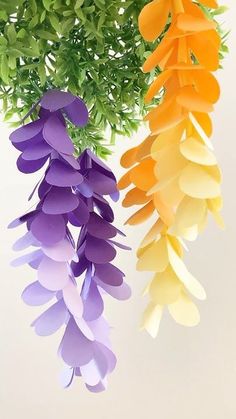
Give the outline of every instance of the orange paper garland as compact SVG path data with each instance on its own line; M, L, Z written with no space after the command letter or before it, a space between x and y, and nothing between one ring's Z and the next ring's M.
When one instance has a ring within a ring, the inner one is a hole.
M145 237L138 250L137 270L154 272L154 277L144 292L149 294L151 300L143 316L142 326L154 337L156 337L164 306L167 306L170 313L177 323L187 326L195 326L199 321L199 311L190 296L203 300L206 296L203 288L187 269L183 262L183 240L195 240L200 232L205 228L209 212L213 215L217 223L222 227L223 222L219 212L222 206L220 187L221 173L216 161L209 138L212 133L212 124L208 113L212 112L215 102L219 99L220 89L217 81L212 73L219 68L219 50L221 41L214 21L208 19L198 3L189 0L155 0L144 7L139 17L139 25L140 31L145 40L153 41L160 36L170 15L171 24L161 42L144 63L143 70L148 73L157 67L162 72L153 82L149 88L145 98L147 104L163 90L163 98L159 105L150 110L145 119L149 124L151 133L140 145L126 152L121 159L122 166L130 169L119 182L120 190L132 185L123 202L124 207L135 205L142 206L126 222L131 225L137 225L147 220L153 213L157 214L157 220ZM210 8L218 8L216 0L201 0L201 4Z

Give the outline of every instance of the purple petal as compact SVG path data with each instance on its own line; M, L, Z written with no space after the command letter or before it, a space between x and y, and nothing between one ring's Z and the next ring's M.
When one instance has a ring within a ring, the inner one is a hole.
M90 287L86 300L84 302L84 309L83 316L86 321L91 321L96 319L101 316L102 313L104 309L104 304L101 295L98 290L97 285L92 280Z
M48 111L53 112L63 108L63 107L67 106L74 101L75 101L76 97L70 93L61 91L54 89L56 90L50 90L44 94L40 102L41 106L45 109L50 110Z
M131 247L124 245L113 240L108 240L108 242L124 250L131 250Z
M88 179L84 179L83 183L79 184L76 189L81 193L84 197L89 198L93 196L93 191L91 187L91 186L87 180Z
M105 195L109 195L114 193L117 192L117 185L115 181L109 177L97 171L98 170L91 169L89 172L88 179L92 186L94 192L98 194Z
M62 153L60 153L60 156L75 169L78 170L80 169L80 165L79 164L75 158L74 156L69 155Z
M48 309L33 322L31 326L33 326L35 329L36 334L40 336L48 336L54 333L65 323L68 318L68 312L63 300L60 300L57 302Z
M37 245L39 244L35 238L31 233L29 230L28 232L14 243L13 248L14 251L19 251L24 250L29 247L33 245Z
M72 245L70 241L67 239L63 239L63 240L57 243L52 246L43 246L42 249L45 255L54 260L60 262L64 262L72 260L75 255L75 250Z
M48 156L42 158L37 160L31 160L33 161L28 160L24 160L22 157L22 155L20 155L17 160L17 167L19 171L26 174L33 173L37 171L44 166L48 158Z
M114 214L109 204L104 202L100 199L96 198L94 198L94 202L102 218L103 218L109 222L113 222L114 220Z
M45 195L49 192L52 187L52 185L50 185L45 181L45 177L44 179L40 185L38 189L38 195L41 201L43 199Z
M99 264L95 265L95 276L106 284L113 286L120 286L123 282L124 273L118 269L118 268L113 265L109 263L105 264Z
M83 303L77 288L73 283L72 281L69 281L65 288L63 290L63 298L66 305L71 314L76 317L82 317L83 309Z
M111 199L115 202L118 202L120 197L120 195L119 191L117 191L111 194L110 195Z
M116 228L110 224L105 220L95 213L91 213L90 216L89 221L87 225L88 232L94 237L100 238L103 239L107 239L116 236L117 232Z
M98 157L89 149L85 149L87 150L85 151L92 160L97 166L102 168L105 169L106 172L111 172L111 169Z
M48 246L54 245L64 239L66 232L66 226L65 221L62 215L51 215L45 214L41 212L36 216L31 224L30 228L32 233L36 239L40 241L43 245Z
M52 149L45 141L41 141L34 144L30 144L23 152L21 156L24 160L37 160L47 156L51 153Z
M95 278L95 279L98 285L101 287L109 294L113 297L119 300L126 300L130 298L131 294L131 290L129 286L124 282L123 283L121 286L111 286L101 281L96 277Z
M52 291L50 291L43 287L41 285L38 281L36 281L25 288L22 294L22 298L25 303L31 306L39 306L44 304L48 302L54 297L56 293Z
M42 130L43 126L43 122L40 118L36 121L32 122L17 129L10 135L10 141L14 143L17 143L26 141L34 137L35 136Z
M73 194L71 189L70 188L66 188L52 187L48 194L47 195L44 201L42 209L47 214L64 214L74 210L78 207L79 203L79 201L75 194Z
M74 150L74 147L72 142L70 138L67 133L66 127L64 126L60 120L56 115L52 115L52 116L48 118L48 119L44 125L43 132L43 136L46 142L53 148L57 151L60 152L67 154L73 154Z
M41 284L43 286L51 291L55 291L63 289L69 281L68 267L67 263L63 262L57 262L52 260L45 256L44 257L39 265L38 274L38 280Z
M61 355L64 362L70 366L75 367L79 367L88 363L93 357L93 343L86 338L81 332L75 322L73 318L71 318L66 328L61 344Z
M75 318L76 323L78 327L84 336L91 341L94 341L95 339L93 333L90 328L86 321L82 318Z
M60 377L60 382L62 387L64 388L68 388L72 383L74 376L74 369L69 367L65 366L61 372Z
M111 261L115 258L116 254L116 251L113 246L112 246L104 240L93 237L88 234L87 241L86 239L85 255L87 259L94 263L100 263L102 264L107 263Z
M77 208L72 212L68 214L68 218L70 223L75 226L79 227L87 223L89 219L89 211L87 206L80 198L78 208Z
M88 122L89 117L88 110L83 100L78 97L73 101L73 102L63 108L64 111L69 120L75 125L82 127L84 127Z
M78 185L83 182L83 176L77 171L61 161L57 159L55 159L51 164L48 171L46 176L46 180L49 184L61 187L67 187L74 186Z
M84 257L86 256L83 256L79 258L79 262L72 262L71 265L72 270L75 277L79 277L88 267L90 264L90 262Z
M35 251L30 253L22 256L16 259L15 259L11 262L11 266L16 267L20 266L24 264L27 264L42 256L42 252L41 250L37 250Z

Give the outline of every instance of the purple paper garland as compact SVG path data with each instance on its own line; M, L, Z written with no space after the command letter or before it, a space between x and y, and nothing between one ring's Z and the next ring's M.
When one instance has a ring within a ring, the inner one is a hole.
M37 280L25 288L22 295L24 302L33 306L40 306L54 300L53 304L32 323L36 333L41 336L51 335L64 325L65 330L58 352L66 365L61 376L63 386L68 387L75 376L81 376L89 390L95 392L103 391L106 387L108 374L112 372L116 364L116 358L112 351L109 336L110 328L103 315L104 306L102 294L107 293L121 301L130 297L130 288L124 282L124 274L110 262L116 257L115 247L130 249L112 240L117 234L124 235L113 226L114 215L109 203L103 196L109 196L115 201L119 196L115 177L109 168L88 149L83 152L77 160L73 156L74 148L66 128L66 118L79 127L85 126L88 120L88 111L83 101L69 93L53 90L46 93L40 101L39 119L18 129L11 134L10 139L21 154L17 161L17 168L24 173L34 173L48 163L43 180L36 186L30 197L30 200L37 189L39 201L35 209L12 222L10 229L26 222L27 232L13 246L14 250L21 251L33 245L34 251L12 261L13 266L28 264L37 271ZM69 225L81 228L76 246Z

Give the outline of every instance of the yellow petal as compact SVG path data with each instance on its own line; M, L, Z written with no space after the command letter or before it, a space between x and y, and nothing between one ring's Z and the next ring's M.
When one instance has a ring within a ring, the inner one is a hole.
M163 272L166 268L168 264L168 256L167 251L166 238L165 237L161 237L158 241L154 242L149 246L147 248L142 254L137 264L137 269L140 271L146 271Z
M153 41L160 35L163 30L165 26L167 21L170 8L170 0L154 0L143 8L139 16L139 29L141 33L145 40L149 41Z
M168 304L168 308L169 312L176 322L179 324L190 327L196 326L199 322L200 321L200 317L199 312L196 306L190 299L187 295L186 293L182 292L182 293L179 299L175 302L169 305Z
M185 286L190 293L197 298L201 300L205 300L206 296L204 289L202 286L193 276L187 269L181 258L180 258L174 250L170 242L167 239L167 243L168 255L170 263L175 273L179 279Z
M219 182L214 178L213 173L209 173L209 170L202 166L197 166L199 165L190 162L183 170L180 176L179 181L180 189L185 193L193 198L206 199L212 198L216 197L220 195L220 187Z
M145 330L154 338L156 337L158 333L163 311L163 307L155 304L154 303L150 303L144 312L140 328Z
M180 144L180 150L183 156L187 159L198 164L210 166L211 165L216 165L217 162L215 157L213 153L208 149L206 145L203 144L199 141L192 137L188 138Z
M205 200L197 199L186 196L184 198L177 209L175 218L175 222L178 228L184 228L182 229L188 228L200 223L205 214L206 208L206 202Z
M179 297L181 290L183 286L169 265L164 272L156 274L153 279L151 285L149 289L150 296L153 301L157 304L164 305L172 303L176 301Z
M164 227L164 225L161 219L159 218L158 220L151 228L142 241L140 245L140 248L144 248L145 247L155 240L157 240L158 235L163 231Z

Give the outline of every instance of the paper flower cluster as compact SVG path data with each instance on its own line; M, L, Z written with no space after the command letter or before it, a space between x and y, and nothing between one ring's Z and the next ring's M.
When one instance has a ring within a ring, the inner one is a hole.
M112 239L118 234L124 235L113 226L114 215L109 203L105 197L110 196L115 202L119 197L115 176L108 167L89 150L85 150L77 159L73 156L74 148L66 128L67 120L81 128L88 122L88 111L82 100L69 93L53 90L47 92L40 101L39 118L13 132L10 137L11 143L22 153L17 161L18 169L24 173L33 173L48 163L43 178L36 186L30 198L37 192L39 200L36 208L12 222L10 228L26 223L27 233L15 243L14 250L19 251L32 247L32 251L12 261L13 267L28 263L36 272L36 280L25 289L21 297L29 305L38 306L53 302L32 324L37 334L41 336L48 336L64 326L65 330L58 352L66 366L61 378L64 386L68 387L75 376L81 376L90 391L99 392L106 388L108 374L112 372L116 364L116 358L112 351L109 338L110 328L103 315L104 305L102 296L105 292L120 300L130 297L130 289L124 282L124 274L111 263L116 255L116 247L128 248ZM77 240L74 239L75 226L81 230Z
M146 60L143 67L144 72L151 72L157 67L162 71L149 88L145 98L147 104L161 92L164 92L161 102L146 115L145 120L149 122L150 136L140 145L130 150L122 157L121 164L126 168L130 168L119 183L120 189L133 185L123 201L125 207L136 205L143 206L126 223L136 225L145 221L154 214L159 218L144 239L138 251L138 270L154 271L154 277L145 292L149 293L151 301L144 314L142 325L153 337L157 334L162 313L165 305L177 323L188 326L196 325L199 321L199 312L190 295L200 299L205 299L205 293L202 287L188 271L183 262L183 239L194 241L206 225L208 213L212 214L221 227L223 222L219 213L222 203L220 192L221 174L214 155L209 137L212 133L212 124L209 115L219 97L219 85L213 74L219 68L219 57L220 37L217 32L215 22L208 19L199 4L190 0L155 0L144 7L139 17L140 32L146 40L153 41L160 36L170 14L171 18L170 27L154 51ZM198 3L210 8L218 8L216 0L203 0Z

